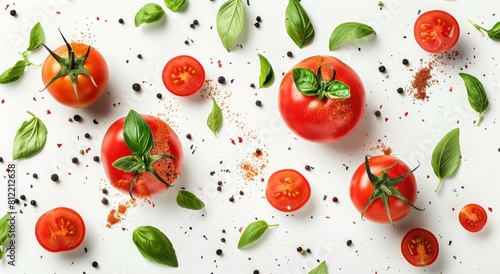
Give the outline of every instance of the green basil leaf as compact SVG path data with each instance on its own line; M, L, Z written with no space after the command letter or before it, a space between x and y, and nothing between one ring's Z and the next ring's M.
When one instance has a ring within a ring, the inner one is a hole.
M30 33L30 37L29 44L27 50L28 51L33 51L35 50L43 43L44 39L44 33L40 23L38 22L32 29Z
M21 126L18 130L16 134L14 139L13 152L13 159L28 158L36 154L41 151L45 144L48 132L43 122L32 113L28 111L28 113L33 117L29 120L23 122Z
M374 34L376 34L375 30L371 27L365 24L356 22L347 22L339 25L334 29L330 37L329 42L329 50L331 51L335 49L341 43L362 38Z
M438 178L439 182L435 190L437 192L441 184L441 180L452 176L456 173L461 161L461 155L459 137L459 128L455 128L446 134L438 143L434 149L432 154L431 163L433 169L435 174Z
M218 34L222 43L229 53L236 39L243 30L244 26L244 11L243 4L241 0L228 0L219 9L217 14L216 23Z
M249 224L245 229L240 237L238 244L238 249L240 249L253 243L258 240L269 227L274 226L278 226L278 224L270 225L266 222L263 220L259 220Z
M120 158L116 160L112 163L112 166L118 169L128 173L133 172L140 172L144 170L145 168L145 164L141 157L137 156L133 155L135 156L125 156Z
M299 48L302 48L311 42L314 36L314 29L312 24L306 12L303 8L298 0L289 0L285 13L285 24L287 32L289 36Z
M471 106L475 111L479 113L479 117L477 122L477 126L479 126L482 120L483 116L483 112L487 109L489 105L489 101L486 94L485 90L482 84L476 77L469 74L463 73L459 73L463 80L466 87L467 92L468 96L468 100Z
M330 81L325 83L325 95L326 97L331 99L338 98L349 98L350 96L350 88L344 83L340 81L334 80L335 81Z
M186 0L164 0L164 2L167 8L174 12L176 12L182 10L186 5L188 1Z
M319 265L307 273L310 274L327 274L327 268L326 261L322 261Z
M10 213L6 213L0 220L0 260L2 259L5 252L5 250L4 246L7 241L9 238L9 233L10 227L9 220L11 215Z
M132 239L134 243L143 257L151 261L167 265L173 267L178 267L178 262L174 248L171 242L167 236L157 228L150 226L140 226L133 231Z
M184 190L180 190L177 195L176 200L177 203L180 207L193 210L200 210L204 208L205 204L191 192Z
M222 125L223 118L222 113L222 112L216 101L212 97L213 104L212 109L207 119L207 124L208 126L214 134L216 136Z
M483 30L484 31L485 31L491 39L496 41L500 41L500 22L498 22L489 30L475 23L470 19L467 20L477 29L481 32L483 36L484 36Z
M153 134L150 127L146 122L135 110L130 110L125 120L124 125L124 129L123 134L124 140L130 150L133 154L138 156L142 156L146 155L153 150L154 145L154 141Z
M260 88L266 88L271 86L274 81L275 77L273 69L271 65L267 59L262 55L258 54L260 62L260 71L259 82Z
M137 12L134 19L135 25L137 27L144 23L148 23L147 24L159 21L165 14L165 12L162 8L162 7L157 4L153 3L147 3Z
M307 96L316 96L319 89L320 88L317 76L312 70L304 68L296 68L292 70L292 74L296 88L304 95Z
M22 60L18 60L15 65L8 69L3 72L0 76L0 84L5 84L14 82L21 78L24 73L24 71L26 67L26 61Z

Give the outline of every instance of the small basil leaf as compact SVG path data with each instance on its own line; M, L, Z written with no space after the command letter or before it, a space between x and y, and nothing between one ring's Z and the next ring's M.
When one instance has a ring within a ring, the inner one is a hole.
M212 98L213 103L211 112L209 114L207 120L207 125L211 130L214 134L216 136L222 125L223 118L222 113L222 112L216 101Z
M327 268L326 261L322 261L320 264L310 271L309 270L308 274L327 274Z
M159 21L165 14L165 12L162 8L162 7L157 4L153 3L146 3L136 14L134 20L135 26L138 27L143 23L147 23L147 24Z
M157 228L150 226L140 226L133 231L132 239L134 243L143 257L149 260L159 263L167 265L173 267L178 267L178 261L176 255L175 250L171 242L167 236Z
M226 50L230 52L233 45L236 39L243 30L244 26L244 11L243 4L241 0L228 0L222 5L218 11L216 21L217 31L221 41Z
M188 1L186 0L164 0L164 2L167 8L174 12L175 12L179 11L185 7Z
M373 28L365 24L356 22L347 22L339 25L335 28L330 37L329 43L329 47L330 51L334 50L338 45L345 42L362 38L376 33Z
M331 99L338 98L349 98L350 96L350 88L344 83L340 81L334 80L335 81L326 82L325 85L325 95L326 97Z
M267 59L262 55L258 54L260 62L260 73L259 82L260 88L266 88L270 86L271 86L274 81L275 77L273 69L271 65Z
M177 195L176 200L177 203L180 207L193 210L200 210L204 208L205 204L191 192L184 190L180 190Z
M317 76L312 70L304 68L296 68L292 70L292 74L296 88L304 95L307 96L316 96L319 89L320 88Z
M489 101L486 94L485 90L482 84L476 77L469 74L463 73L459 73L465 84L468 96L468 100L471 106L479 115L478 121L477 122L477 126L479 126L482 120L483 116L483 112L487 109L489 105Z
M6 84L14 82L21 78L24 73L24 71L26 67L26 61L22 60L18 60L15 65L8 69L3 72L0 76L0 84Z
M38 22L32 29L30 33L30 37L29 44L27 50L28 51L33 51L35 50L43 43L44 39L44 33L40 23Z
M269 227L274 226L279 226L276 224L272 225L266 224L268 223L263 220L259 220L249 224L245 229L240 237L238 244L238 249L240 249L253 243L258 240Z
M302 48L308 44L313 40L314 34L314 29L312 24L306 12L303 8L298 0L289 0L285 13L285 24L287 32L289 36L299 48Z
M461 160L461 155L459 137L459 128L455 128L446 134L438 143L434 149L432 154L431 163L433 169L435 174L438 178L439 182L435 190L437 192L440 187L442 179L444 179L453 176L456 172L460 164Z
M4 246L7 241L9 238L9 234L10 226L8 222L11 215L10 213L6 213L0 220L0 260L2 259L5 252L5 250Z
M134 155L143 156L151 152L154 146L154 140L152 132L150 127L142 117L134 110L130 110L125 120L124 125L124 129L123 134L124 140L130 150Z
M145 169L145 164L143 160L138 156L125 156L115 160L112 164L112 166L118 169L128 173L133 172L140 172Z
M43 122L32 113L28 111L28 113L33 117L29 120L23 122L21 126L18 130L16 134L14 139L13 152L13 159L28 158L36 154L41 151L45 144L48 132Z

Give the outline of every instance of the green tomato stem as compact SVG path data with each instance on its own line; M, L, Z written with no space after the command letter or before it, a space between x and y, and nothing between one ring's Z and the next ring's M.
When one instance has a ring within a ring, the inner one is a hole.
M482 36L484 36L484 32L482 31L486 31L487 32L488 30L482 27L475 23L470 19L467 19L469 23L471 23L475 28L481 32Z

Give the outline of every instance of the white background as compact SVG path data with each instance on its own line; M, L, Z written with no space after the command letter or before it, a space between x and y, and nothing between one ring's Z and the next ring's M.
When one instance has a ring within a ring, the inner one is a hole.
M215 28L216 13L224 1L192 0L183 12L173 13L165 8L166 17L159 22L135 28L133 16L146 1L49 0L12 2L1 0L0 5L0 70L13 66L27 46L30 28L39 20L45 32L45 44L54 49L63 43L57 28L69 39L89 43L105 56L110 70L110 83L106 94L94 105L85 109L73 109L57 104L43 88L40 67L29 67L19 82L0 86L0 114L2 118L0 155L5 160L0 165L5 170L11 156L13 138L22 121L30 119L27 109L42 119L49 131L47 143L42 152L34 157L18 161L18 195L26 194L28 206L18 206L16 242L16 267L9 266L5 257L0 263L0 273L252 273L255 268L262 273L306 273L325 259L330 273L499 273L499 260L494 258L498 248L499 179L495 171L500 163L498 113L498 43L483 36L466 21L470 18L488 28L498 21L496 1L386 1L381 11L375 1L305 0L301 2L310 17L316 32L312 43L300 50L286 34L284 22L286 0L244 2L246 27L229 54L221 44ZM111 209L128 200L128 196L111 189L100 164L91 159L99 154L101 138L110 124L132 109L165 118L177 132L183 144L185 158L181 176L173 189L129 209L124 221L110 228L106 228L106 217ZM366 115L358 128L349 138L334 144L315 144L296 137L285 127L277 110L277 94L282 75L301 59L318 54L331 54L343 60L355 69L363 80L367 96ZM415 172L419 190L417 206L425 208L424 212L413 211L394 227L363 221L350 202L348 190L351 176L366 155L381 155L380 144L390 148L412 168L420 162L420 168ZM40 215L57 206L68 206L80 212L87 225L85 242L75 250L63 253L50 253L41 248L34 236L34 224ZM454 14L461 27L461 37L455 49L459 56L446 60L447 54L431 55L419 48L413 37L413 25L419 11L442 9ZM293 168L302 172L311 183L312 195L308 205L293 214L278 213L263 197L265 185L261 180L281 168ZM193 55L204 65L208 82L202 92L189 98L176 98L165 89L161 81L161 70L169 59L180 54ZM141 225L155 225L170 238L177 252L179 267L173 268L149 262L140 255L131 240L132 230ZM430 164L432 148L444 134L455 127L460 127L462 163L456 175L444 181L439 193L433 193L437 181ZM399 246L403 235L413 227L425 227L438 237L441 252L436 262L427 268L414 268L402 257ZM343 46L333 52L328 52L328 41L334 26L347 21L365 22L375 28L377 36ZM491 104L480 127L475 126L476 114L469 106L463 82L457 74L462 71L475 75L483 82ZM490 209L488 223L481 233L469 233L458 223L458 210L471 201ZM432 73L434 82L428 90L428 100L422 101L395 92L399 86L409 90L415 71L434 61ZM243 251L236 248L241 229L257 218L281 225L267 231L259 242ZM180 186L190 190L205 202L207 208L199 213L180 209L174 201ZM219 135L215 137L205 124L211 105L208 90L221 102L225 119ZM259 65L257 53L265 55L276 72L276 82L268 89L249 88L251 83L258 85ZM262 163L266 166L253 181L245 180L239 165L252 159L251 153L260 147L265 153ZM48 53L42 48L29 55L32 62L41 64ZM6 172L1 172L0 202L6 206ZM101 205L102 188L108 189L109 206ZM131 87L134 82L142 83L143 91L137 94ZM313 252L304 256L295 251L299 245ZM60 174L60 182L56 184L49 180L52 173ZM67 122L75 113L83 117L81 122ZM223 192L215 191L218 180L224 181ZM253 26L256 16L263 18L259 29ZM386 75L377 72L381 63L388 69ZM200 22L194 30L188 26L195 18ZM225 76L227 83L223 85L217 83L218 76ZM75 166L70 160L77 155L81 163ZM409 68L401 64L402 58L410 59ZM12 7L19 13L15 18L8 14ZM254 100L262 100L263 108L255 107ZM36 208L28 204L31 199L38 201ZM215 254L218 247L224 251L223 257ZM88 154L80 155L77 151L88 148ZM87 131L93 137L88 140L82 137ZM156 99L157 92L163 93L163 100ZM286 56L286 51L293 51L293 59ZM377 109L383 114L378 118L373 114ZM99 263L98 269L91 266L93 260ZM185 138L187 132L193 136L192 141ZM315 168L305 172L305 164ZM234 194L235 203L227 201ZM31 178L35 171L40 179ZM330 201L336 195L338 203Z

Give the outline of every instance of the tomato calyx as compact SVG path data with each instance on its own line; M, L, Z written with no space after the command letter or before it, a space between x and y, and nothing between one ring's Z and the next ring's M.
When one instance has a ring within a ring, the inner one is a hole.
M414 172L418 168L420 164L412 170L396 178L391 178L387 175L387 171L396 165L399 162L395 162L395 163L381 170L382 175L378 176L374 175L371 171L368 158L370 156L365 156L365 162L366 172L368 177L374 188L374 190L369 200L364 207L361 213L361 218L363 219L364 214L368 207L376 200L380 198L383 202L387 216L391 224L395 227L394 223L393 223L389 209L389 204L388 200L389 196L396 197L415 209L421 211L425 210L417 207L412 203L403 195L395 188L396 184L403 180L406 177Z
M142 117L135 110L130 110L125 120L123 134L125 143L133 155L125 156L118 159L112 163L112 166L127 173L135 173L131 181L129 191L131 198L133 198L132 191L135 181L140 174L146 172L168 187L172 187L172 185L167 182L157 174L153 167L153 165L156 161L167 158L175 160L177 159L171 155L165 154L147 155L154 149L154 139L152 131L150 127Z
M99 88L98 87L89 71L84 67L84 65L90 53L91 46L89 46L84 56L80 57L76 57L74 51L62 33L59 29L61 35L65 44L66 44L68 52L68 57L64 58L60 56L55 53L43 43L42 45L59 64L61 67L60 71L56 74L44 88L42 91L46 89L55 81L60 78L64 76L68 76L71 80L75 94L76 98L80 100L77 87L77 76L81 74L88 76L95 88Z
M305 96L316 96L318 100L322 100L325 98L333 99L338 98L350 98L350 87L343 82L335 80L336 72L332 66L327 64L329 71L322 71L322 64L318 68L317 73L315 73L311 70L306 68L296 68L292 70L294 82L299 92Z

